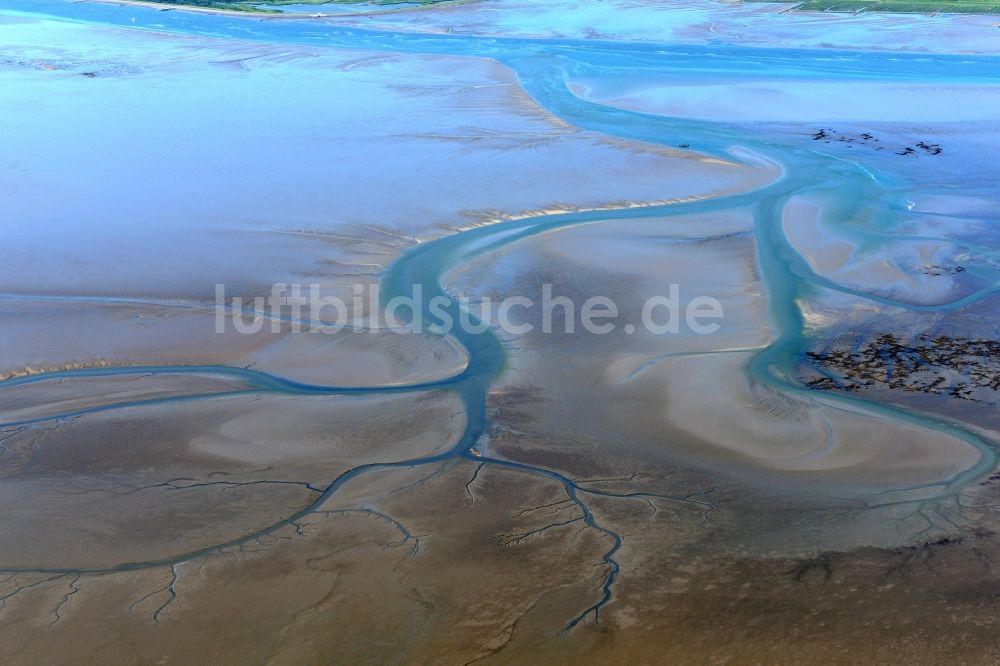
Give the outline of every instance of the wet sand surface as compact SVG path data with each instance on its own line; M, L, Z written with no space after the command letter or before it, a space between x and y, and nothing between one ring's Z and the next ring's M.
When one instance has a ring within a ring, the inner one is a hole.
M0 660L4 663L942 663L996 664L1000 490L995 444L1000 438L995 302L998 292L996 155L999 43L982 38L982 17L819 17L778 15L773 8L692 3L669 14L649 3L620 3L603 31L586 29L609 9L589 2L563 11L522 0L383 14L359 31L356 19L278 21L98 3L0 1L0 62L4 260L0 269ZM350 305L351 325L335 333L295 333L304 318L265 315L260 331L217 333L216 284L251 304L275 283L315 284L321 295L349 298L355 284L402 296L415 284L482 314L504 297L539 298L544 285L579 304L597 294L615 301L622 322L639 322L644 303L679 286L682 301L711 295L725 311L714 333L627 331L545 333L537 309L517 319L533 331L389 331L368 302ZM911 26L933 21L954 39L936 52ZM852 93L868 101L836 108L832 101ZM824 21L835 47L816 42Z

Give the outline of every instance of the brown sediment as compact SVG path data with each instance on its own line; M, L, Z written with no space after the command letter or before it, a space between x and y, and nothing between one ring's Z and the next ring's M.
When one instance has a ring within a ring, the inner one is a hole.
M993 663L998 657L993 606L1000 583L994 562L1000 554L997 537L984 529L895 549L864 548L775 558L685 551L687 517L666 511L650 518L647 508L607 507L626 534L622 578L598 626L591 620L563 635L567 612L594 599L595 568L606 543L577 524L572 509L561 509L557 485L527 475L489 468L476 480L477 503L467 499L463 487L475 468L468 462L407 492L379 500L379 513L334 507L257 544L179 566L111 576L4 576L5 615L10 631L0 650L6 664L77 659L120 663L145 660L150 655L177 661L238 661L242 663L320 663L333 653L346 662L387 662L404 656L407 663L509 663L528 659L556 663L741 663L818 664L855 661L862 654L885 663ZM420 539L419 547L401 535L396 520ZM514 544L493 536L534 534Z

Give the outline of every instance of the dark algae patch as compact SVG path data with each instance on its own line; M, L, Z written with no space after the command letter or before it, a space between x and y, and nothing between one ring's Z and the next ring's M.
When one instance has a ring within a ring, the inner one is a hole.
M843 133L833 129L821 128L810 134L813 141L820 141L826 143L841 143L852 149L855 145L872 149L876 151L889 150L900 156L916 156L922 154L933 156L941 155L945 151L941 145L920 141L913 145L907 145L891 147L883 143L880 138L869 132L865 132L858 134Z
M793 10L859 13L868 12L901 13L921 13L928 14L951 13L1000 14L1000 3L990 1L970 0L806 0L790 8ZM783 0L756 0L763 2L774 2Z
M910 342L904 342L892 333L885 333L862 342L846 340L839 341L826 350L806 352L805 361L814 374L806 383L812 389L852 391L863 389L881 390L886 389L947 396L980 403L995 404L1000 400L1000 344L996 340L955 337L940 335L932 338L922 335Z

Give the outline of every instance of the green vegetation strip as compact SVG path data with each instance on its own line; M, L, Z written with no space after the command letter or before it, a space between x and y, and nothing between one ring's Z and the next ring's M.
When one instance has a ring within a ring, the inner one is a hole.
M795 10L861 13L867 12L904 13L921 13L926 14L949 13L1000 14L1000 2L976 0L806 0L791 8ZM756 0L763 2L787 2L787 0Z
M323 5L342 4L364 4L384 6L401 5L431 5L450 1L448 0L142 0L150 3L182 7L187 6L223 10L273 13L280 12L281 5L304 4L316 5L318 11L322 9Z

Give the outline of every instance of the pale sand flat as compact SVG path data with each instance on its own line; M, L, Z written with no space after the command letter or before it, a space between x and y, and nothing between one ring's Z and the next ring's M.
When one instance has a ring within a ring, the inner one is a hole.
M456 395L438 392L387 397L332 398L328 397L247 396L134 408L98 413L50 427L4 434L4 483L0 491L0 506L10 517L0 529L7 544L7 566L30 562L35 566L99 567L171 556L227 541L276 522L316 500L320 491L346 470L364 463L426 456L444 451L459 438L465 423ZM65 539L79 546L71 551L57 547Z
M817 274L847 287L915 304L940 304L956 297L957 284L948 274L933 274L924 269L936 265L939 257L954 249L954 244L943 241L895 239L886 237L862 247L836 230L825 217L822 197L792 197L782 212L783 230L788 242L808 263Z
M743 372L749 354L734 354L673 358L650 372L650 381L663 381L664 426L681 431L707 446L701 453L711 459L714 451L737 454L745 465L808 477L818 484L880 488L893 484L916 484L945 480L972 466L981 458L978 450L957 438L937 431L836 404L819 394L809 399L792 399L753 387Z
M247 367L298 382L317 385L357 387L423 383L453 376L464 370L468 360L465 351L449 337L400 333L384 329L356 333L348 329L332 333L316 332L290 333L286 324L278 333L270 333L270 321L256 334L237 333L229 321L223 333L215 332L215 315L205 309L82 303L8 303L3 316L6 334L0 346L4 363L1 372L8 377L53 370L95 367L120 367L125 371L129 365L225 365L237 368ZM73 334L69 339L63 333L71 327Z
M713 82L695 85L669 80L668 74L660 84L644 75L641 80L630 81L627 76L613 81L575 80L572 90L582 98L619 108L675 116L727 121L813 121L820 122L888 120L893 119L912 122L984 120L992 117L989 110L1000 103L1000 86L922 83L918 84L902 84L769 79L763 74L758 80ZM843 99L851 99L851 104L843 104Z

